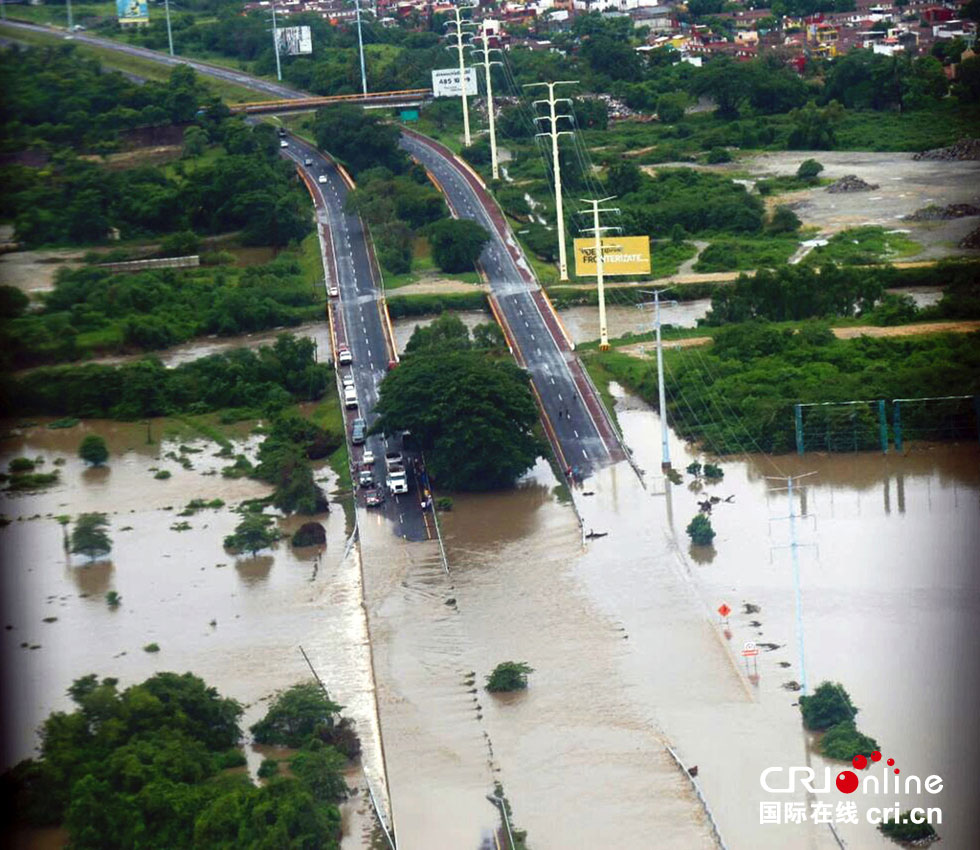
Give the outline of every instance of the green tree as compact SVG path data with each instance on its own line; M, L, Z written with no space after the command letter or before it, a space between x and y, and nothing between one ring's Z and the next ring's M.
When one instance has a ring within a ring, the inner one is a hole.
M166 257L185 256L197 254L201 245L201 240L193 231L183 230L166 236L161 242L160 254Z
M338 720L341 707L332 701L317 683L310 682L295 685L277 694L264 717L249 729L258 743L291 747L301 747L324 729L329 730Z
M18 288L4 285L0 287L0 318L7 319L18 318L24 314L29 306L30 300L28 296Z
M835 125L842 113L839 105L833 102L825 108L819 108L811 101L804 106L789 113L789 117L793 124L788 140L788 148L799 150L828 150L833 148L836 142Z
M620 159L609 166L606 179L606 184L610 193L618 197L631 193L640 188L643 178L642 172L636 164L630 160Z
M458 316L447 312L440 315L437 319L427 326L417 326L405 347L405 353L409 354L427 349L454 350L469 350L472 346L467 327Z
M738 118L742 105L748 96L749 90L748 79L750 71L741 64L727 57L721 57L710 60L693 81L692 88L694 95L707 96L713 99L717 106L717 114L724 119Z
M75 554L83 554L91 560L109 553L113 547L106 529L109 524L105 513L83 513L78 516L71 534L71 552Z
M314 117L313 130L319 147L331 153L345 163L356 173L369 168L384 167L395 173L402 173L408 169L407 155L398 147L399 131L395 125L383 123L380 117L357 106L343 104L318 110Z
M87 463L96 466L100 466L105 463L109 456L109 453L105 439L99 435L90 434L83 439L79 447L78 453L80 458Z
M795 233L803 225L799 218L788 206L780 205L774 210L766 229L769 233L776 234Z
M800 697L799 703L805 726L812 731L825 730L840 723L851 723L858 712L845 689L838 683L823 681L812 694Z
M427 231L432 248L433 259L442 271L449 273L459 273L473 270L476 262L490 238L489 234L479 223L466 219L443 219L429 226Z
M280 536L276 529L271 528L273 521L271 517L267 517L255 512L248 512L236 527L234 533L224 538L224 547L233 553L248 551L254 556L262 549L270 547Z
M203 128L196 126L192 126L185 129L183 140L183 155L186 157L194 157L202 155L208 147L208 134Z
M319 741L315 741L295 755L289 762L290 772L307 786L318 804L333 803L346 799L348 792L344 772L347 765L347 759L335 749Z
M824 166L815 159L809 158L802 162L797 170L796 175L798 178L812 182L817 180L819 174L824 170Z
M488 359L483 352L430 350L423 356L410 355L382 381L377 412L381 415L373 430L391 433L408 428L426 451L428 471L442 488L449 490L489 490L511 486L534 462L542 448L532 432L537 420L537 412L526 374L510 362Z
M660 121L669 124L674 124L683 121L687 99L682 92L671 92L662 95L657 99L656 108Z
M706 546L711 545L716 534L713 529L709 518L704 513L697 513L687 526L685 530L695 545L702 545Z
M850 761L856 754L862 754L867 757L880 748L876 740L857 730L853 721L844 721L833 726L825 732L820 741L820 752L826 757L843 761Z
M528 685L528 675L534 671L526 662L505 661L498 664L486 679L486 689L490 692L509 692L526 689Z

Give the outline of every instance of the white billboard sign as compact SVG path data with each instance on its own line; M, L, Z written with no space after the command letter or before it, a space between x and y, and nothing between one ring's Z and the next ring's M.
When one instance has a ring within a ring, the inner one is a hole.
M312 40L310 26L298 26L300 27L276 28L279 53L290 55L312 54Z
M432 70L433 97L461 97L461 89L459 68ZM477 92L477 81L476 68L468 67L465 74L467 96L475 96Z

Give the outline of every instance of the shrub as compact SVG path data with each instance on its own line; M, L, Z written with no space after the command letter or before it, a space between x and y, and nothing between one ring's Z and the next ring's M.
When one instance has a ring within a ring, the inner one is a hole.
M690 522L686 528L686 532L689 536L695 545L711 545L716 533L713 531L710 520L706 515L699 512Z
M723 148L713 148L706 154L706 162L709 164L715 164L726 163L732 161L732 157L729 151Z
M820 752L826 757L843 761L849 761L859 753L869 757L873 751L880 749L878 743L872 738L858 731L852 721L846 721L837 724L826 731L820 742Z
M11 460L8 468L10 473L16 474L33 471L35 467L35 462L29 458L23 457L18 457Z
M526 662L505 661L497 665L486 680L486 690L490 692L509 692L526 689L528 685L527 676L534 671Z
M261 763L257 771L258 778L267 779L279 774L279 763L277 759L265 758Z
M165 480L171 478L171 472L168 470L158 470L154 475L154 479L159 480Z
M105 600L110 608L117 608L121 603L122 598L118 592L114 590L110 590L105 595Z
M436 508L440 511L452 511L454 503L452 497L441 497L436 500Z
M703 468L703 474L706 479L717 481L724 477L724 472L719 466L710 463L706 463Z
M143 650L148 653L155 653L160 651L160 648L158 644L154 642L151 642L143 647Z
M321 524L316 522L309 522L302 525L293 535L291 539L291 544L297 547L301 547L325 544L326 540L325 530Z
M824 681L817 688L812 695L800 696L799 703L805 726L811 730L825 730L842 723L852 722L858 710L853 704L848 694L841 684Z
M489 233L480 225L473 221L461 219L443 219L430 225L428 234L432 249L432 258L442 271L449 273L472 271L484 247L490 239Z
M936 838L936 830L928 823L915 824L910 819L910 814L907 810L901 814L898 821L891 821L880 824L878 828L884 835L899 843L905 843Z

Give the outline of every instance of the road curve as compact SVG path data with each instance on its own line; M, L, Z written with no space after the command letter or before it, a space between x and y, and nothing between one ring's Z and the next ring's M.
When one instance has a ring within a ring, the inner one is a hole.
M598 467L625 459L627 455L604 407L569 342L501 212L478 177L445 147L413 131L403 131L402 146L429 170L442 189L455 215L480 222L492 235L479 261L491 288L491 303L517 359L530 373L549 440L565 469L581 477ZM154 51L77 32L74 40L173 66L187 64L203 75L233 83L283 99L306 98L310 94L240 72L196 60L168 56ZM359 220L343 213L342 205L348 187L337 175L323 195L331 227L335 224L344 229L343 248L347 248L347 235L352 236L351 249L355 255L340 262L341 274L361 274L360 282L342 281L345 295L349 287L354 299L367 296L357 288L367 285L368 256ZM50 28L7 21L10 27L52 34ZM358 325L351 315L351 329Z

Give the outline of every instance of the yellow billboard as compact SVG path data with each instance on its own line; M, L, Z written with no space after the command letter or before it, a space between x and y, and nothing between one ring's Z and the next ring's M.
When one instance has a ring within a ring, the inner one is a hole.
M649 236L602 237L603 275L635 275L649 274L651 270ZM575 272L577 276L597 276L595 238L576 238L574 242L575 260Z

